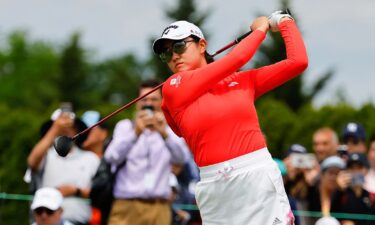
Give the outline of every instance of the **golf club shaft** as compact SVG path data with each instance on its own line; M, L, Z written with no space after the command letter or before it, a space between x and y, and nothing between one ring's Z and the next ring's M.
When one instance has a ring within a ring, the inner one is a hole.
M80 136L81 135L86 133L92 129L93 128L101 124L110 118L114 116L125 109L129 107L140 100L152 93L161 87L165 83L161 83L148 92L134 99L120 108L108 115L93 125L89 127L72 137L72 140L74 140Z
M246 33L237 38L232 42L220 49L213 54L212 53L212 57L214 57L219 54L231 47L238 43L243 39L248 36L248 35L252 33L252 31L250 31Z

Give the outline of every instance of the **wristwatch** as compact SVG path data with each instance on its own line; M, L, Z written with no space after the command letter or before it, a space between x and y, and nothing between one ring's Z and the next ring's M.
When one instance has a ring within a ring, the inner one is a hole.
M76 191L74 195L78 197L81 197L81 190L78 186L76 189Z

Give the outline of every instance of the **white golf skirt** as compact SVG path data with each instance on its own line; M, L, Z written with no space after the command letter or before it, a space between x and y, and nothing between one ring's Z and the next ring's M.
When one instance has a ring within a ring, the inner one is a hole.
M203 225L294 225L294 219L284 187L281 175L277 165L273 160L267 148L264 148L245 155L220 163L200 168L201 181L196 185L196 199L202 217Z

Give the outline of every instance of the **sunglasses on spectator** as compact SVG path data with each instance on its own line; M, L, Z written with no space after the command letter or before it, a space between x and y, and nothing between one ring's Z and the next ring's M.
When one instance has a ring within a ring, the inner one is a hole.
M39 207L41 208L37 208L33 211L39 216L41 216L43 213L44 212L49 216L53 214L55 211L44 207Z
M180 40L178 41L174 41L171 47L165 48L159 55L160 58L162 62L168 63L172 58L173 53L181 54L184 53L187 47L187 43L190 42L195 42L195 40Z

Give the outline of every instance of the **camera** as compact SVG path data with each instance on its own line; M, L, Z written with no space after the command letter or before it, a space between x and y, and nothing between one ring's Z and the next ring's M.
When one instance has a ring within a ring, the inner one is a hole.
M314 167L316 159L313 153L293 153L289 156L291 157L291 162L292 164L295 168L310 169Z
M337 149L337 152L340 157L346 156L344 157L348 156L348 149L347 145L339 145Z

